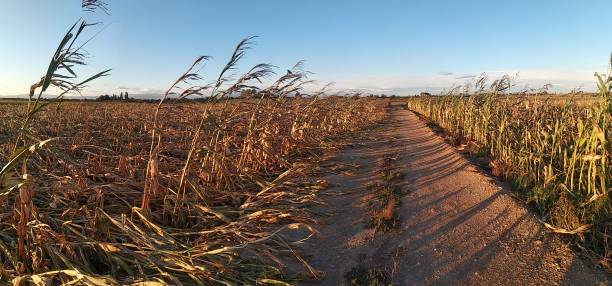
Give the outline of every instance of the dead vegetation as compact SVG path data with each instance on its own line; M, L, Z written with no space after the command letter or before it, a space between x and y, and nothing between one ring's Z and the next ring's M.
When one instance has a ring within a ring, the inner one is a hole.
M392 280L391 275L387 271L375 268L369 268L362 265L358 265L358 266L352 269L345 277L348 285L353 286L383 286L392 285L391 282Z
M79 82L75 69L86 64L82 47L87 43L76 40L89 25L79 20L62 39L43 77L32 86L28 104L0 104L0 167L0 275L3 281L11 281L17 285L35 284L116 285L198 284L205 285L281 284L293 277L284 277L262 257L277 261L276 256L292 253L291 242L283 239L284 232L300 228L311 234L309 212L304 209L316 200L322 183L303 179L309 164L336 141L383 118L385 102L379 100L337 97L322 91L306 93L301 88L310 81L300 62L265 88L262 80L274 74L273 66L265 64L256 65L241 75L236 74L237 65L250 47L253 37L242 40L215 80L207 82L198 72L210 57L200 56L170 86L157 105L141 103L61 103L65 94L82 90L88 82L109 74L106 70ZM183 99L188 97L208 97L208 103L167 103L168 99ZM102 1L83 1L84 10L107 9ZM236 100L229 99L245 89L251 90L251 98ZM49 87L60 91L56 96L45 96Z
M376 232L388 232L400 226L400 218L397 209L400 205L401 201L402 191L398 184L403 179L403 175L397 171L396 161L398 160L398 157L387 154L379 161L378 170L380 181L367 187L376 194L377 200L369 201L369 207L372 215L366 224Z
M304 207L316 199L317 187L297 179L305 169L300 160L315 159L326 146L324 138L342 137L377 120L382 114L379 101L329 98L325 99L294 99L230 102L212 109L208 105L186 104L168 106L159 112L163 120L158 127L162 134L155 165L156 185L149 199L148 213L141 209L146 180L153 106L148 104L65 103L41 113L33 130L36 135L46 138L57 138L50 149L42 149L27 163L29 180L27 197L22 193L10 190L3 193L1 245L4 279L56 282L104 280L108 284L135 283L141 281L157 281L169 283L239 283L265 278L272 279L277 272L271 267L245 265L238 254L241 249L276 256L285 248L276 237L289 228L306 227L310 220ZM192 145L193 131L190 127L196 124L201 110L209 110L215 118L201 134L184 179L184 190L178 192L187 156ZM1 121L0 129L14 139L23 105L1 105L0 109L8 120ZM2 140L2 163L8 160L13 143ZM21 206L27 198L30 213L25 222L20 214Z

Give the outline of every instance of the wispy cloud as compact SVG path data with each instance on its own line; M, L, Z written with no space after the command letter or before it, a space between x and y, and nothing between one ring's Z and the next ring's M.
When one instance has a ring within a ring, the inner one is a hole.
M468 75L463 75L455 77L455 79L469 79L477 77L477 75L471 74L466 74Z
M161 94L165 92L160 89L150 88L141 87L129 86L118 86L117 89L119 91L128 91L137 94Z
M364 76L358 77L346 77L339 79L333 79L336 83L335 88L341 90L357 90L365 92L380 93L394 93L400 95L405 95L414 94L425 91L426 92L437 93L453 85L462 85L481 74L480 72L476 73L466 73L440 72L435 74L415 75ZM528 70L524 71L502 70L500 71L490 71L486 72L489 79L493 80L507 74L510 75L517 75L515 83L517 89L527 88L539 88L546 84L552 84L552 92L566 92L578 87L582 87L586 91L591 91L595 90L596 86L592 71L569 71L547 70Z

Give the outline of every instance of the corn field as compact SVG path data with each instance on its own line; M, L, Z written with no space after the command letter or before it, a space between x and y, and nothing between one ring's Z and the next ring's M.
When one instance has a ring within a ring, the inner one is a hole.
M418 96L408 99L408 108L422 115L445 130L454 143L477 155L488 157L493 175L508 179L519 191L520 196L540 211L548 227L556 232L570 234L580 245L599 254L602 265L607 266L612 258L608 242L612 229L612 206L608 195L612 184L612 172L609 165L612 152L612 116L612 79L609 74L605 76L596 75L599 87L599 96L590 100L574 95L553 96L564 100L525 95L509 94L513 78L505 77L488 84L485 77L478 78L472 86L475 90L467 89L461 92L439 96Z
M271 280L278 272L274 268L241 258L240 251L272 258L290 250L281 236L287 228L308 228L309 216L304 207L317 201L316 194L321 188L319 183L304 179L308 163L314 161L331 142L320 139L337 140L384 117L382 101L331 97L324 99L233 100L213 108L208 104L169 104L159 112L163 119L157 130L163 134L155 164L156 187L149 197L148 214L141 208L144 191L152 117L154 105L142 103L115 104L111 103L64 103L40 114L32 132L46 138L57 138L50 149L41 149L27 161L28 184L4 192L1 199L0 242L3 281L28 281L38 285L75 281L89 285L138 283L143 281L176 284L235 284ZM0 104L3 120L0 124L1 162L9 162L13 144L8 138L15 138L24 104ZM196 125L203 110L210 110L205 129L196 143L197 151L193 154L182 193L177 192L194 133L192 126Z
M294 241L285 237L288 231L300 231L307 238L315 232L308 224L313 221L307 207L321 202L317 194L325 185L325 181L314 181L308 175L322 154L352 134L384 119L387 101L336 96L325 89L307 93L301 88L310 81L301 61L274 81L275 67L268 64L257 64L242 74L236 72L238 64L252 44L253 36L240 41L217 77L208 81L198 73L210 56L199 56L169 87L157 104L137 102L117 103L64 102L64 95L84 90L89 82L110 75L110 69L82 79L77 75L88 57L83 48L90 40L81 41L80 37L91 25L80 19L72 26L61 40L43 75L31 85L27 102L0 103L0 284L31 285L233 285L256 284L282 285L297 278L284 275L275 266L281 257L292 257L316 275L294 249ZM103 1L83 0L83 10L110 12ZM201 97L202 101L192 101L188 98ZM264 87L264 79L270 79L270 84Z

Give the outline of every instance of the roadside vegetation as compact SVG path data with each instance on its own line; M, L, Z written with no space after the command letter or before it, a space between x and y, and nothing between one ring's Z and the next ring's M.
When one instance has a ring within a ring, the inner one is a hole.
M597 97L586 98L582 95L573 94L549 96L521 94L511 94L513 77L507 76L489 83L484 75L462 88L456 88L440 96L417 96L408 99L407 107L444 129L454 144L476 156L486 158L493 175L506 179L514 185L519 196L539 211L546 226L554 232L566 234L572 238L576 245L594 254L600 264L609 270L612 257L610 238L612 231L612 206L609 195L612 178L610 165L612 150L612 78L610 72L605 75L596 74L599 91Z

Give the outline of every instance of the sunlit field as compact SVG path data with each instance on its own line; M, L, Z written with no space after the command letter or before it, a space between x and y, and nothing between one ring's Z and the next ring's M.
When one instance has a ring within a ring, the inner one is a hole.
M557 23L538 16L551 26L541 25L526 15L550 8L536 1L503 7L439 1L415 4L410 1L376 4L358 0L347 10L346 3L225 3L221 1L121 1L81 0L80 5L14 0L0 10L0 27L9 40L0 49L0 285L156 286L161 285L341 285L358 286L419 285L609 285L612 281L612 166L612 55L607 64L600 46L554 41L555 35L578 33L581 17ZM501 18L505 10L523 13L528 21L492 21L487 25L477 22L492 16ZM593 6L563 3L556 12ZM258 35L271 37L259 54ZM497 44L498 31L507 32L507 44ZM585 32L577 42L592 42ZM525 80L515 69L525 65ZM582 10L578 15L598 18ZM602 53L601 65L592 63Z
M83 275L92 281L105 280L109 283L133 283L150 276L186 283L255 281L266 277L273 279L278 271L237 256L240 250L263 256L288 251L282 240L283 228L308 228L309 217L305 207L313 202L320 187L305 176L308 163L316 162L322 152L352 132L366 127L384 118L385 100L332 97L305 99L232 100L218 104L169 104L160 110L156 156L150 169L149 184L146 175L149 160L150 134L156 104L136 103L66 103L51 106L39 114L27 139L54 138L47 149L41 149L14 169L3 172L2 247L7 279L32 272L31 281ZM3 119L0 124L1 162L9 162L26 104L0 104ZM29 177L27 183L16 188L10 187L17 175ZM206 114L204 126L196 136L200 114ZM97 275L111 275L106 278L92 278ZM192 144L197 147L190 153Z
M612 257L608 240L611 230L612 206L608 198L612 177L612 170L609 165L612 148L612 121L609 116L612 109L611 82L607 75L598 76L600 94L533 95L529 94L507 95L511 84L509 76L489 84L482 79L475 80L477 90L438 96L419 96L408 99L408 107L444 129L454 145L478 157L486 158L492 174L511 182L521 198L538 210L544 218L547 227L555 232L569 234L582 246L602 256L602 263L607 265Z

